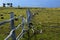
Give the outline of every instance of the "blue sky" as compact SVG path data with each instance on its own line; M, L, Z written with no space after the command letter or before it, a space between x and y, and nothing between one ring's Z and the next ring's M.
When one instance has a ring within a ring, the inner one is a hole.
M13 3L14 6L16 6L20 5L22 7L27 7L25 6L30 7L60 7L60 0L0 0L0 5L1 7L2 3L9 3L9 2Z

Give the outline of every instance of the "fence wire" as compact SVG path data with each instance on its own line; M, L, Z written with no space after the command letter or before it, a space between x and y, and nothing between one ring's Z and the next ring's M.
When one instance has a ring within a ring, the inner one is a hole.
M14 19L22 17L23 16L17 16L19 17L14 17L7 20L5 20L2 22L0 22L0 26L11 21L11 20L15 20Z
M10 31L10 34L3 40L8 40L8 38L10 38L13 32L13 31L17 30L21 25L22 27L22 31L18 36L16 39L17 40L18 40L19 36L20 38L23 36L24 32L23 34L24 28L24 23L25 21L23 17L22 19L22 23L20 24L15 28ZM21 36L21 37L20 37L20 36Z
M10 38L13 32L14 31L20 27L21 25L20 23L16 28L11 30L10 33L4 40L8 40L8 38Z
M31 15L32 17L30 10L27 10L27 19L23 18L25 17L20 16L11 18L11 19L3 21L4 22L0 22L0 25L2 25L11 21L15 19L16 18L20 18L21 17L22 19L22 23L20 24L15 28L11 30L9 34L4 40L8 40L12 35L15 30L17 30L21 25L22 27L22 31L16 38L16 40L18 40L23 37L23 36L26 31L24 28L24 23L29 23L31 19ZM11 13L11 15L12 15L12 14ZM33 29L32 28L32 30L33 30Z

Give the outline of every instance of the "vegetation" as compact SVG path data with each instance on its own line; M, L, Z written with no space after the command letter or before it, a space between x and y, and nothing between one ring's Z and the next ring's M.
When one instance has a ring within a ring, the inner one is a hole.
M60 8L30 8L30 9L33 15L34 14L33 18L32 16L32 21L31 21L33 24L35 32L33 34L33 31L32 33L30 29L30 40L60 40ZM26 19L26 12L27 8L5 8L1 7L0 10L0 22L4 21L5 20L10 19L10 12L14 12L15 17L17 17L21 15L23 15ZM0 40L4 40L5 36L6 38L7 36L11 30L10 29L10 23L7 23L1 26L0 27ZM15 20L15 26L17 26L21 21L21 19L18 19L18 21ZM24 33L27 35L23 35L25 36L20 40L28 40L27 37L28 39L27 34L28 33ZM21 31L21 29L20 27L17 31L16 29L16 34L18 35ZM42 29L42 33L38 33L41 31ZM39 31L38 32L38 30L39 30Z

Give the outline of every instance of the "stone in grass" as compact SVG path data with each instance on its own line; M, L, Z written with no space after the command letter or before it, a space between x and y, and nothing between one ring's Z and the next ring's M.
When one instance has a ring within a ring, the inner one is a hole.
M3 16L3 14L0 14L0 16Z
M35 16L34 12L33 15L34 16Z
M15 21L18 21L18 18L15 18Z
M41 35L43 33L41 28L40 33Z
M15 14L14 16L16 16Z
M4 19L4 17L1 17L1 19Z

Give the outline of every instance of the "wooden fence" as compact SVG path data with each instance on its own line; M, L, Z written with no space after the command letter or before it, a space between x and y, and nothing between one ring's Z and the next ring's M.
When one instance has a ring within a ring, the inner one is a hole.
M10 37L12 37L12 40L19 40L21 37L22 39L22 37L26 31L24 28L25 23L24 25L25 19L25 18L21 16L15 17L18 18L22 18L22 20L21 24L17 24L19 25L15 28L14 25L14 18L15 20L14 13L12 11L10 14L10 19L8 20L6 20L2 22L0 22L0 26L5 24L6 23L10 22L11 30L9 34L4 40L9 40ZM29 31L30 25L29 24L31 20L32 16L32 15L29 9L26 11L27 16L26 21L27 19L28 31L28 37L29 35ZM15 30L16 30L21 26L22 26L22 30L20 34L16 37L16 35ZM27 39L29 40L29 38Z

